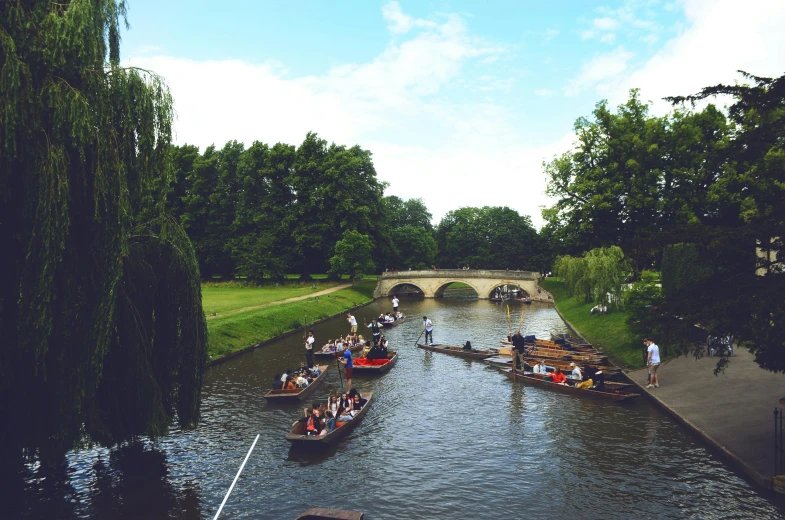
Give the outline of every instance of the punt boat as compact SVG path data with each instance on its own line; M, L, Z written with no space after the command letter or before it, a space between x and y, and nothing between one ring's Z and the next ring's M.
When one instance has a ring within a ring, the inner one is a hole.
M496 355L496 352L491 350L483 350L465 349L459 346L454 346L439 344L428 345L418 343L416 347L426 350L443 353L454 356L473 359L484 359Z
M297 421L292 424L291 431L286 435L286 439L295 445L302 446L329 446L336 443L348 435L358 424L367 412L372 401L373 393L370 392L361 396L367 400L362 409L349 421L337 423L334 430L324 435L316 436L308 436L304 434L306 426L305 422Z
M384 373L391 369L393 365L397 362L398 357L397 352L389 351L386 359L374 359L370 360L363 357L357 358L353 360L353 375L357 374L362 375L372 375Z
M514 374L512 369L506 369L501 371L510 378L521 381L525 383L546 388L564 393L567 393L579 396L614 401L622 401L631 399L639 396L639 394L606 388L606 390L602 391L591 389L580 389L574 386L553 383L541 377L535 377L535 374L517 371Z
M289 389L277 389L271 390L264 395L264 398L269 401L286 402L301 400L313 394L326 377L326 373L328 369L328 365L318 365L322 373L305 388Z

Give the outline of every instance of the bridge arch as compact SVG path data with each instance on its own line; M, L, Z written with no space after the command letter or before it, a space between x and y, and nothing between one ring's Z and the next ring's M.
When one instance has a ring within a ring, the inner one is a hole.
M404 282L397 283L389 287L388 291L382 296L391 296L396 293L396 289L405 286L410 286L414 287L419 290L421 294L426 295L425 290L419 285L410 281L402 281Z
M522 291L526 296L531 296L531 295L522 284L520 284L513 282L506 281L504 282L495 284L490 286L488 293L485 297L488 298L492 297L494 292L496 289L505 285L510 286L516 287Z
M482 292L476 285L471 282L467 280L454 279L445 281L435 289L433 297L443 297L444 293L448 286L454 283L463 283L469 286L476 294L478 298L482 298Z

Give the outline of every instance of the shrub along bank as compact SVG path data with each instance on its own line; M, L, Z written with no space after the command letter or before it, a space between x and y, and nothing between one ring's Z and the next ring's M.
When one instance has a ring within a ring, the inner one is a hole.
M317 297L310 297L304 300L259 308L253 307L329 288L329 285L317 284L315 291L310 284L303 285L276 287L249 287L238 284L203 288L203 306L208 315L208 348L211 361L263 341L271 339L303 326L306 318L308 323L340 313L372 301L376 280L357 282L355 286ZM210 317L210 312L218 312L218 316Z
M553 278L548 278L541 281L540 285L550 293L554 298L557 308L564 317L587 341L600 347L604 353L610 357L614 363L627 368L640 368L644 366L643 355L643 346L640 337L632 332L627 324L628 312L615 310L605 315L589 314L595 303L585 303L582 295L570 297L563 282Z

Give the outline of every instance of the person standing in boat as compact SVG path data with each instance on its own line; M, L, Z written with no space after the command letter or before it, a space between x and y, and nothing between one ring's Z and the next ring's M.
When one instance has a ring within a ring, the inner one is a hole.
M364 320L364 323L367 328L371 328L374 347L378 344L381 334L380 330L380 326L377 320L377 318L373 318L371 324L367 324Z
M307 367L310 369L313 365L313 347L315 340L313 335L313 331L309 331L308 336L306 339L305 344Z
M397 297L397 295L394 295L391 301L393 306L393 314L396 315L397 315L398 310L399 300Z
M351 313L347 313L347 321L349 322L350 326L350 336L356 335L357 333L357 321L355 315L354 317Z
M423 316L423 320L424 320L423 324L425 335L425 344L433 345L433 338L432 334L433 328L433 324L432 320L428 319L427 316ZM428 342L430 338L430 343Z
M344 366L344 373L347 381L347 385L348 391L351 391L352 387L351 377L352 373L353 365L351 350L347 348L344 352L343 357L339 360Z
M513 346L512 351L514 357L513 361L517 370L521 370L521 369L525 362L524 359L525 352L526 350L524 337L521 334L519 330L510 338Z

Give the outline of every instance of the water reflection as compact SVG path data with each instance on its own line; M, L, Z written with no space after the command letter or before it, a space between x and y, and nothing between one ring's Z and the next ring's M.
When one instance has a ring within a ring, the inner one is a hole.
M521 310L525 310L522 331L542 337L567 330L551 306L536 303L525 307L511 303L511 321L508 326L506 306L472 299L418 300L402 298L401 309L411 320L385 331L400 360L386 375L353 380L360 391L374 391L374 402L362 422L341 444L316 454L293 451L284 437L293 421L301 416L303 404L284 405L267 403L262 397L274 373L298 366L305 356L298 337L290 337L210 370L205 380L203 422L196 431L176 433L153 446L131 447L124 451L93 450L70 455L60 477L41 482L33 472L27 476L27 516L33 518L152 518L209 517L214 514L257 432L262 436L225 508L226 518L292 518L311 506L363 510L368 518L550 518L554 517L595 518L655 517L660 518L773 518L781 516L781 505L763 496L719 462L679 426L642 400L628 405L585 400L514 382L484 363L416 349L415 343L422 330L420 317L427 314L435 324L434 341L459 345L469 339L476 348L497 344L510 325L516 330ZM348 332L346 321L341 317L314 327L318 343ZM322 399L345 383L333 368L313 399ZM360 323L390 309L385 300L355 311Z

